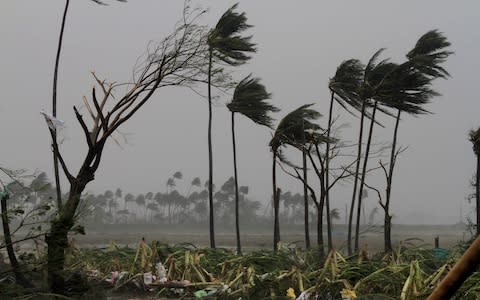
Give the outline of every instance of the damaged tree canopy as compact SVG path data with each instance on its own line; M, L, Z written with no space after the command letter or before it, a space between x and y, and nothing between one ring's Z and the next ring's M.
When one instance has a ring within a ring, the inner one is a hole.
M81 194L89 182L93 180L100 163L106 142L118 128L132 117L153 95L160 88L170 86L186 86L191 87L195 83L201 81L204 76L204 70L206 53L206 32L203 27L194 24L195 20L204 12L196 10L191 11L186 6L182 22L178 23L173 33L168 36L158 44L149 46L147 53L142 62L135 66L132 81L126 84L110 83L100 79L93 73L97 86L93 88L90 100L84 97L84 103L87 108L90 121L89 123L76 107L73 108L76 117L82 128L88 149L80 168L76 174L72 173L62 155L56 142L52 143L54 150L58 156L61 167L70 185L70 190L68 198L58 213L58 217L53 221L50 231L46 238L48 246L48 264L49 284L52 291L62 293L64 288L64 280L62 274L65 256L63 251L67 245L67 235L74 225L74 221ZM121 87L124 92L123 96L114 98L113 94L119 95ZM49 127L52 138L56 132ZM96 92L99 86L100 93Z

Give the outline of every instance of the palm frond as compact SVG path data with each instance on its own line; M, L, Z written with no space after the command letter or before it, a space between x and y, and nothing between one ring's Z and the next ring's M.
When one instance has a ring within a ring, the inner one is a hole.
M451 45L443 34L437 30L431 30L420 37L415 46L407 55L408 60L419 70L429 76L435 78L445 78L449 76L449 74L440 64L445 62L449 55L454 53L445 49Z
M252 52L256 52L255 44L251 42L251 36L242 36L241 33L252 26L247 23L247 18L244 12L240 13L235 11L239 4L237 3L227 10L218 21L214 29L211 30L208 37L208 44L215 57L229 65L241 65L251 58L245 53Z
M245 12L239 13L235 12L238 7L238 2L231 7L222 15L217 24L215 28L218 33L221 37L227 37L237 33L239 33L253 26L246 23L247 19Z
M346 108L349 106L353 107L359 110L361 106L361 101L359 92L364 72L364 66L358 59L350 59L341 63L337 69L334 77L329 80L329 87L336 95L335 99L342 107Z
M471 130L469 133L469 139L471 143L472 141L474 153L477 155L480 155L480 127L476 130Z
M268 113L280 111L279 109L266 101L271 98L271 94L267 92L265 86L260 83L260 79L252 77L250 74L239 82L234 91L233 97L231 102L227 104L228 109L233 112L237 112L245 116L258 124L272 128L273 124L273 120Z
M431 87L431 79L415 68L411 68L410 61L401 65L394 65L388 75L383 81L376 98L383 105L401 110L411 114L421 114L430 113L423 106L430 102L431 98L438 95Z
M367 76L369 72L370 72L378 65L386 62L386 60L384 60L377 64L377 61L379 57L383 52L385 49L386 48L381 48L374 53L374 54L369 60L365 68L365 77Z
M214 50L215 57L229 65L236 66L243 64L252 57L245 53L252 52L256 52L255 45L254 43L250 42L251 36L244 37L236 36L213 40L210 44Z
M291 145L300 149L305 143L324 142L326 138L317 131L323 129L317 124L313 122L322 116L319 112L310 108L313 104L307 104L301 106L288 114L281 120L269 144L273 151L276 151L281 145Z
M343 62L338 67L334 77L330 79L329 87L335 94L334 98L338 104L344 108L349 113L356 116L354 112L350 108L360 112L364 99L370 99L375 93L375 86L379 84L381 80L381 71L385 72L386 68L389 64L388 59L384 60L379 63L376 63L378 57L383 50L383 48L375 53L369 62L370 69L368 77L365 77L365 67L358 59L350 59ZM388 115L393 116L388 110L379 107L379 110ZM367 111L365 111L365 116L369 119L371 118L371 114ZM378 121L374 121L379 125L383 127ZM370 90L369 93L365 91Z

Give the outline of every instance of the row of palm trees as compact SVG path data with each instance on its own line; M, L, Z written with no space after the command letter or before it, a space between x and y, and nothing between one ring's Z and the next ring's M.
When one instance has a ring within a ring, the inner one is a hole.
M128 193L124 194L119 188L115 192L108 190L103 193L85 195L84 200L81 223L86 224L168 224L172 225L179 224L204 224L208 222L208 190L200 187L194 189L189 193L183 193L174 188L167 193L161 192L151 192L136 194ZM242 224L254 224L261 225L270 224L274 215L270 213L271 206L264 207L259 201L251 200L248 196L248 187L242 185L239 189L239 218ZM235 225L235 203L234 180L231 176L214 195L214 210L217 221L223 226ZM281 194L280 201L279 218L284 226L293 226L303 225L304 217L303 211L304 209L303 194L288 191ZM338 209L332 209L333 219L340 220L340 213ZM35 200L31 199L32 204L37 205L44 200L39 199ZM308 214L312 220L317 218L315 211ZM312 208L311 200L308 205Z
M177 171L167 181L164 192L149 192L137 194L125 193L122 189L110 190L98 194L88 193L83 196L82 203L82 208L79 213L82 224L193 224L206 223L208 219L208 181L203 186L199 177L195 177L188 185L180 189L177 185L183 178L182 172ZM49 180L45 172L40 172L30 181L14 181L5 186L10 193L10 198L7 204L7 209L15 214L17 218L11 219L16 223L23 218L27 217L29 222L33 221L31 211L39 211L44 209L48 211L56 205L55 201L56 191L54 186ZM235 225L235 216L236 198L234 177L229 177L214 194L214 213L222 226L228 226ZM239 206L239 218L243 224L256 224L260 225L269 224L273 218L270 205L262 206L260 202L248 198L249 186L240 186L238 190ZM300 194L288 191L281 194L280 201L280 218L285 225L303 225L304 196ZM50 214L39 214L35 221L41 223L48 220ZM333 218L339 220L340 216L338 209L332 209ZM316 213L309 213L312 219L316 218Z
M450 44L440 32L434 30L428 32L420 38L415 46L406 56L406 61L398 64L386 59L378 60L385 49L378 50L365 65L355 59L345 60L338 68L329 85L330 93L330 103L327 128L324 129L314 122L322 115L307 105L303 105L285 116L279 123L270 142L270 148L273 154L272 177L273 184L274 236L275 249L280 240L279 215L279 202L281 191L276 184L276 164L288 162L280 149L286 146L291 146L302 151L302 161L303 177L298 174L304 184L304 208L305 224L309 224L308 201L311 197L317 207L318 221L318 229L322 229L323 223L322 219L324 208L326 208L329 248L334 247L331 243L330 201L331 179L335 182L344 176L333 176L330 167L332 155L331 145L337 142L331 135L333 105L337 103L351 113L360 112L359 133L354 171L348 171L353 178L353 189L349 215L348 238L348 252L358 251L362 195L366 185L366 176L371 148L374 126L379 123L376 119L377 110L396 119L389 165L382 164L387 180L386 195L384 201L379 193L380 203L385 213L385 251L391 250L390 232L391 226L390 204L392 180L396 158L398 154L397 145L398 130L401 113L420 114L429 112L423 107L437 94L431 87L433 79L447 77L448 73L441 65L452 52L445 50ZM244 31L252 27L247 21L246 14L235 11L239 4L235 4L222 15L216 25L208 31L206 41L208 52L207 88L209 117L208 122L208 150L209 160L208 193L210 245L215 248L214 214L212 127L212 87L216 85L215 80L224 73L224 67L232 67L242 65L251 59L250 54L256 52L256 45L251 41L252 37L243 35ZM266 101L272 97L258 79L249 74L236 85L232 98L226 107L231 111L234 170L235 217L237 241L237 251L241 254L241 246L239 224L239 199L238 174L236 161L237 155L235 139L235 113L243 115L256 123L273 129L273 120L269 115L280 110ZM320 180L320 193L318 198L307 178L307 157ZM69 1L67 0L63 18L55 69L58 69L58 60ZM370 119L368 136L364 152L364 118ZM357 208L354 250L352 246L353 223L355 208ZM306 247L310 246L308 226L304 226ZM53 111L56 111L56 79L54 79ZM319 234L318 243L323 246L323 234ZM57 195L58 207L62 205Z
M375 124L380 124L377 120L377 111L395 118L395 124L389 164L381 164L387 180L384 200L379 192L380 202L385 214L385 251L391 251L391 223L390 206L393 176L396 159L399 153L397 146L399 124L402 112L414 115L429 113L424 106L437 94L432 87L433 79L449 77L448 72L441 66L452 52L446 49L451 45L438 30L432 30L422 36L411 51L407 53L405 62L398 64L386 59L380 59L385 49L378 50L364 66L358 59L345 60L338 68L329 85L331 95L327 129L323 130L318 124L314 123L321 115L308 105L304 105L285 116L278 124L270 144L273 155L272 169L274 221L274 246L281 240L278 220L280 192L276 184L276 167L278 158L282 161L280 148L287 145L294 146L302 151L304 192L305 196L305 224L308 224L308 202L307 157L313 148L318 147L321 143L325 145L324 159L321 163L323 172L318 172L321 182L321 195L318 207L320 219L325 205L328 215L330 204L329 193L331 146L335 141L331 136L333 106L335 102L352 114L354 110L360 113L360 120L353 184L352 198L350 207L348 233L348 253L359 251L360 221L363 192L366 188L366 177ZM232 113L232 137L234 157L234 175L237 191L238 179L236 157L234 122L235 113L243 114L258 124L272 128L273 121L269 114L280 110L266 102L271 96L257 78L253 78L249 75L238 83L235 89L232 100L227 106ZM245 53L256 51L249 37L243 37L238 34L251 26L246 24L245 13L235 13L236 4L225 13L212 31L212 37L221 39L224 43L210 44L210 58L217 52L219 59L230 65L244 64L249 58ZM364 152L364 128L365 118L370 120ZM210 177L212 173L211 134L209 130L209 141ZM356 207L356 215L354 249L352 249L353 221ZM237 213L236 219L237 229L237 251L241 252ZM308 226L305 226L306 246L309 246ZM211 112L211 87L209 83L209 111ZM213 216L211 211L211 234L213 234ZM212 190L209 186L211 209ZM215 246L213 236L210 245ZM327 225L331 221L327 215ZM211 117L208 124L211 130ZM323 156L317 151L318 157ZM316 168L312 157L311 162Z

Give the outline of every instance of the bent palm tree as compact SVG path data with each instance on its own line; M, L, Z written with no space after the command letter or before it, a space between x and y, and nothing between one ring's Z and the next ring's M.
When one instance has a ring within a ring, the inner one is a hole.
M329 86L331 93L331 97L329 110L325 156L325 182L327 187L329 187L330 152L330 141L334 100L347 111L350 112L348 107L350 106L357 110L361 110L361 102L359 93L364 71L364 66L358 59L350 59L341 63L337 69L334 77L330 79ZM329 249L331 250L333 243L332 238L330 212L327 209L327 232ZM327 188L326 191L325 200L328 208L330 207L329 188ZM349 250L351 253L351 220L350 221L348 243ZM353 206L352 204L350 215L353 216Z
M381 205L385 212L384 225L384 233L385 251L389 253L392 249L391 240L391 217L389 213L389 208L391 196L392 179L398 153L396 148L398 136L398 129L402 111L414 115L429 113L422 107L433 97L439 94L430 88L432 80L436 78L446 78L450 75L440 64L444 62L453 52L444 49L451 46L444 35L436 30L431 30L422 36L417 42L415 46L407 55L408 61L402 64L392 75L392 81L397 87L392 88L395 92L390 94L391 99L382 102L393 108L397 109L388 174L387 177L386 198L385 203Z
M386 88L389 82L390 74L397 68L396 64L388 62L388 59L381 60L377 64L377 59L384 49L379 49L372 57L369 61L365 69L364 78L361 89L361 96L364 103L367 102L373 106L370 119L370 123L368 135L361 173L357 204L357 214L355 234L355 252L358 252L359 248L360 222L364 187L370 150L373 134L376 113L379 108L378 104L384 100L384 97L390 93L390 89ZM356 164L360 164L360 160L358 160ZM359 139L359 143L361 143L362 139Z
M233 152L234 172L235 194L235 219L236 231L237 253L241 255L241 247L239 223L239 193L236 154L235 129L234 119L235 113L239 113L245 116L254 122L254 123L272 128L273 119L269 115L270 113L279 111L279 109L265 101L271 98L271 94L267 92L265 86L261 84L259 78L253 78L249 75L240 81L236 87L231 102L227 104L227 108L231 111L231 122L232 136Z
M238 2L225 12L220 19L215 27L209 32L207 41L208 45L209 60L208 69L208 102L209 108L208 131L209 174L209 184L208 188L209 192L209 211L210 217L209 221L210 239L210 247L215 249L214 227L213 194L213 161L212 138L212 106L211 83L213 70L212 70L214 59L231 66L237 66L246 63L250 58L246 53L256 51L255 46L251 41L251 36L244 37L239 34L252 26L246 23L247 19L244 13L238 13L234 11L238 7Z
M300 107L286 115L280 122L269 144L273 155L272 175L273 191L274 221L274 251L278 251L278 242L280 241L279 214L279 197L276 184L276 169L277 157L283 159L280 149L280 146L291 145L305 151L305 142L313 141L318 134L316 131L321 128L316 124L312 122L322 116L318 111L308 108L314 104L308 104Z

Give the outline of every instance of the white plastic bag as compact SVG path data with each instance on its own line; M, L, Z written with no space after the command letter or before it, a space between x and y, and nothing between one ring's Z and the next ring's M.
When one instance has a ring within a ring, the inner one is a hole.
M41 110L40 115L41 113L44 117L47 124L49 128L53 130L57 130L61 129L65 126L65 122L56 118L51 115L47 113L43 110Z

